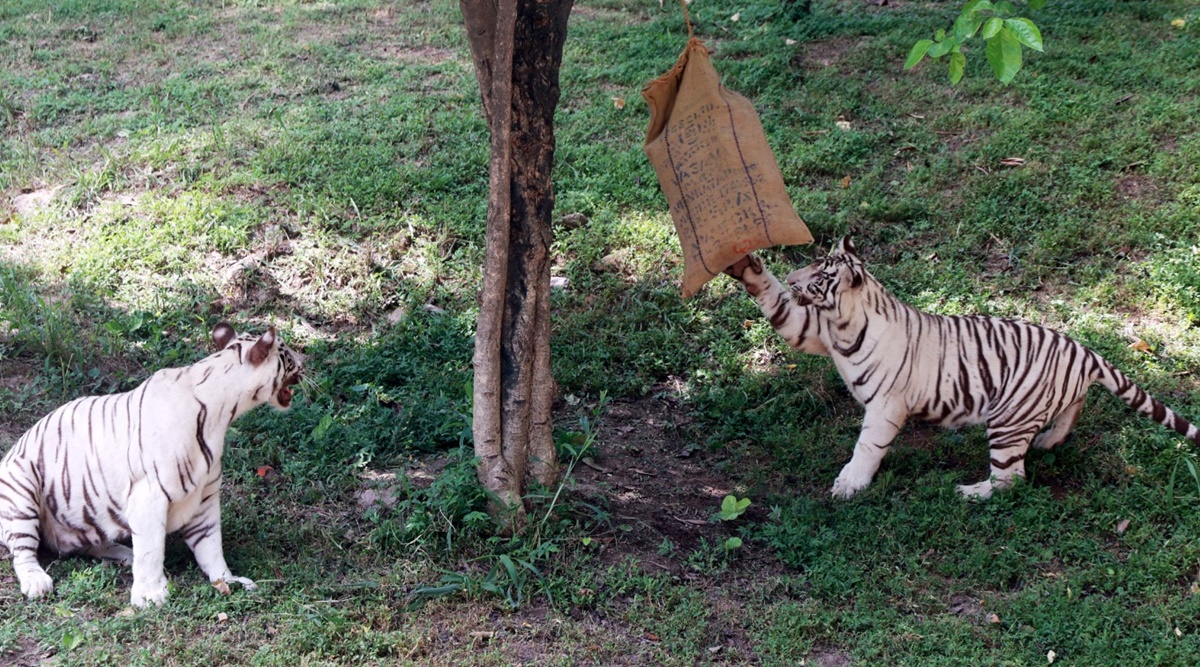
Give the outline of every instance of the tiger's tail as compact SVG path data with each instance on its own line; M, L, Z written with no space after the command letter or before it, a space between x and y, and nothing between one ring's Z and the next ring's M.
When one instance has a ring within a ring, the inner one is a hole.
M1133 382L1119 370L1095 354L1096 360L1101 370L1098 382L1135 410L1184 436L1195 443L1200 444L1200 429L1177 413L1147 393Z

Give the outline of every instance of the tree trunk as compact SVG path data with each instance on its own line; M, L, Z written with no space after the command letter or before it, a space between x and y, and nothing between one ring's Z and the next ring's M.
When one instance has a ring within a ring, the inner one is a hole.
M522 519L526 480L530 477L551 486L558 477L550 410L555 388L550 371L550 271L551 217L554 200L551 182L554 149L553 116L559 97L558 75L572 0L460 0L491 137L490 184L484 273L474 355L473 432L481 482L494 496L500 510L511 510L518 524Z

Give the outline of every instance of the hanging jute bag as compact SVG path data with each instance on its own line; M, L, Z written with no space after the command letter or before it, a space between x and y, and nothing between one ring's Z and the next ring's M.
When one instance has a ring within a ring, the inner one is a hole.
M773 245L811 244L813 237L793 208L784 186L781 173L754 108L747 99L721 85L704 43L692 37L673 68L641 90L652 114L644 147L668 202L684 255L683 298L689 297L713 277L751 251Z

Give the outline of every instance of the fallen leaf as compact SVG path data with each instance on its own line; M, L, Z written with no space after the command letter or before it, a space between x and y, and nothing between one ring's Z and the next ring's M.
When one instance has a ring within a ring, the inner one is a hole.
M743 327L748 329L753 327L756 321L748 319L743 321Z
M708 650L711 654L715 654L719 652L723 647L718 645L719 646L713 646L708 648Z
M397 324L401 322L407 314L407 310L403 305L391 311L387 316L387 320L392 324Z
M1052 664L1057 656L1056 652L1052 650L1049 650L1046 656L1048 661L1048 663Z
M225 612L221 612L217 614L217 621L221 623L228 621L228 616Z
M266 477L274 471L273 467L269 465L264 465L256 467L256 475L259 477Z
M583 457L580 461L587 466L599 472L603 473L607 473L611 472L607 468L597 465L591 457Z
M851 184L851 176L845 175L839 182L840 187L844 189L849 187Z
M1130 524L1130 520L1124 519L1117 523L1116 530L1117 534L1120 535L1124 533L1128 528Z
M613 100L614 106L618 109L624 109L626 104L625 99L621 97L612 97L612 102Z
M1193 582L1190 587L1190 591L1193 595L1200 594L1200 582Z
M1175 627L1174 631L1176 636L1180 638L1182 638L1183 634L1180 628L1179 627Z
M685 524L694 525L707 525L709 522L705 520L690 519L686 519L678 517L673 517L678 521Z
M566 289L569 285L569 279L565 277L559 276L552 276L550 283L551 289Z
M223 579L219 579L219 580L212 582L212 586L217 589L220 594L228 596L232 593L229 586Z
M851 128L851 123L844 119L839 117L835 122L835 124L840 130L845 131L849 131Z
M738 12L731 16L730 20L734 22L738 22L740 19L740 12Z
M1135 350L1147 353L1152 353L1153 351L1150 345L1142 339L1136 338L1128 347Z
M659 637L655 634L648 632L644 634L644 638L652 642L656 642L660 641Z
M1007 157L1000 160L1000 165L1008 167L1019 167L1025 165L1025 159L1018 157Z
M908 113L907 115L913 118L918 120L926 118L925 117L925 115L921 114L913 113Z
M792 46L796 44L797 42L796 40L789 38L785 38L784 41L786 46Z
M1178 28L1183 28L1186 24L1186 19L1181 18L1171 21L1171 26Z
M797 366L798 365L793 363L791 364L785 364L785 369L790 370L794 370Z
M1001 621L998 615L993 613L986 618L990 624L999 624Z
M496 635L495 631L473 631L468 634L473 638L482 639L491 639Z

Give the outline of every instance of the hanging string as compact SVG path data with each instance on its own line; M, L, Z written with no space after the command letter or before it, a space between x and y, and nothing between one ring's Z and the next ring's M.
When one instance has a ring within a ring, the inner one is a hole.
M689 36L689 42L694 39L693 29L688 12L688 0L679 0L683 9L684 17Z

